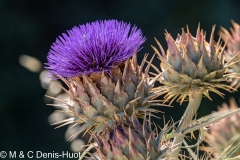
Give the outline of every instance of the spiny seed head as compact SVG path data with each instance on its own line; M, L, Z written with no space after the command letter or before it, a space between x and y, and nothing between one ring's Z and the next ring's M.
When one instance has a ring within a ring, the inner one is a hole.
M240 29L240 25L232 20L232 24L233 28L230 28L230 34L225 28L221 27L221 29L219 33L222 37L223 40L227 45L225 52L226 60L228 62L232 60L232 61L236 63L230 66L231 70L228 71L231 73L232 73L232 77L234 81L233 80L232 87L233 85L236 89L240 87L239 79L240 67ZM234 56L234 60L233 58Z
M123 117L119 117L115 116L114 123L111 128L108 127L105 135L100 136L93 134L94 141L98 144L96 148L97 151L95 155L99 157L103 160L147 160L145 159L151 160L155 160L168 159L168 154L170 150L169 147L171 145L170 142L165 142L161 139L164 134L164 129L158 134L156 130L152 130L151 123L145 117L142 125L134 114L130 117L126 115Z
M213 154L217 157L223 153L226 149L229 150L224 154L228 154L228 152L229 151L233 150L238 145L239 148L240 140L240 113L237 113L237 114L227 117L217 122L217 124L212 124L214 125L209 126L209 132L206 133L206 137L205 139L211 146ZM234 99L231 99L229 105L225 103L220 107L219 106L218 111L217 114L219 112L223 114L239 108ZM229 157L234 157L240 155L240 151L238 148L237 150ZM209 150L208 148L205 149Z
M68 86L69 90L64 89L69 95L70 99L70 103L64 102L62 100L56 99L62 103L63 112L71 113L72 117L68 119L55 123L57 125L64 126L72 123L80 126L79 129L70 139L72 139L82 132L90 130L98 135L105 132L106 126L111 127L113 123L112 117L115 113L118 116L123 116L124 112L128 115L130 115L134 112L137 117L143 118L146 111L147 112L158 112L148 106L159 105L159 104L151 100L157 96L156 92L152 92L152 90L154 83L158 79L149 80L148 73L151 63L151 61L146 68L144 73L142 72L144 61L139 67L137 64L137 58L135 53L132 59L129 59L125 62L111 70L111 75L107 74L103 71L102 73L92 73L88 75L77 76L73 78L66 78L60 77L61 80ZM146 61L146 56L143 60Z
M175 41L169 33L165 33L168 49L165 54L165 52L162 47L158 41L157 42L160 48L161 52L159 52L154 46L153 48L158 55L160 60L161 60L160 71L155 67L154 67L158 72L162 72L162 75L159 80L163 85L157 89L161 95L166 93L165 102L171 100L172 103L176 99L182 103L185 99L189 96L190 92L193 93L197 90L201 90L206 97L210 98L208 91L212 91L222 96L224 95L218 91L218 88L229 90L231 87L223 83L228 79L226 72L228 65L224 63L224 58L223 53L224 47L222 47L220 41L217 43L214 42L214 32L215 26L213 26L209 43L205 39L206 36L203 30L200 30L200 26L198 26L196 37L193 37L187 28L187 34L182 28L182 34L178 36Z
M55 75L59 75L63 77L73 77L81 75L88 75L94 72L100 73L103 71L110 72L112 68L116 67L118 62L123 62L130 57L135 53L140 50L140 45L146 40L142 35L142 31L138 29L134 25L131 29L130 24L115 20L105 20L103 21L98 21L75 27L58 37L56 41L52 45L47 58L48 62L46 67L49 71Z

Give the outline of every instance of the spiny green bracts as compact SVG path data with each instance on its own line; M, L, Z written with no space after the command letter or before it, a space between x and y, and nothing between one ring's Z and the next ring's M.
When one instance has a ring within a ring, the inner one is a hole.
M94 140L98 144L96 148L97 151L95 155L92 155L91 159L98 160L94 157L98 157L102 160L157 160L168 159L168 154L170 142L165 142L161 140L164 134L164 128L159 134L156 130L152 130L151 126L151 122L145 117L143 123L144 124L140 124L135 114L130 117L126 115L123 117L114 116L114 124L110 129L108 126L106 134L101 136L93 135Z
M230 60L228 64L224 64L224 58L223 53L225 46L223 48L221 45L220 38L217 44L214 41L214 32L215 26L213 26L209 44L205 39L205 35L202 29L200 32L200 26L198 26L196 38L192 37L188 29L186 34L182 29L182 34L177 37L175 42L169 33L165 33L168 46L167 54L163 49L159 42L157 41L159 48L160 46L161 54L154 46L153 48L158 55L161 62L161 66L160 64L161 72L157 67L153 66L159 73L163 73L159 80L163 85L163 86L154 89L154 91L158 91L161 95L165 94L165 102L171 100L170 104L176 99L181 103L188 97L191 92L194 98L194 92L198 90L202 91L205 96L211 99L209 95L209 90L223 97L223 95L218 89L218 88L230 91L232 88L228 85L224 83L228 81L228 75L226 72L231 62Z
M239 151L240 143L240 113L225 118L221 120L216 124L209 126L209 133L206 133L206 135L205 140L212 146L210 147L204 147L206 151L209 151L213 153L216 158L220 156L220 155L223 157L232 158L240 155L240 149ZM225 102L221 107L218 108L218 112L222 113L223 114L239 108L234 99L231 99L229 104L228 106ZM236 149L235 152L234 151L233 153L234 149Z
M219 34L222 36L223 42L224 40L227 45L227 49L225 50L225 54L226 60L227 62L231 60L234 56L234 60L232 61L236 62L235 64L231 65L229 72L232 73L233 81L232 86L237 89L238 88L240 87L239 79L240 67L240 29L240 25L232 20L231 20L233 28L230 28L230 33L224 28L222 26Z
M137 65L137 58L135 54L131 60L129 59L124 63L118 65L118 67L112 69L110 76L104 72L101 74L97 73L93 73L88 76L84 75L72 78L67 79L60 77L64 83L68 86L69 90L63 89L69 94L71 103L70 104L57 99L58 101L62 102L63 111L72 114L72 117L62 121L53 124L56 125L60 125L59 127L73 123L80 126L79 130L69 138L72 139L85 130L90 130L98 135L103 132L106 127L106 123L110 128L112 125L112 117L115 113L119 116L123 116L124 111L130 116L135 110L137 117L144 117L145 112L157 112L156 110L148 108L149 106L160 105L151 100L157 96L157 93L151 92L154 84L158 79L160 75L149 81L148 73L152 59L146 68L143 74L143 66L145 63L147 56L145 56L144 60L140 66Z

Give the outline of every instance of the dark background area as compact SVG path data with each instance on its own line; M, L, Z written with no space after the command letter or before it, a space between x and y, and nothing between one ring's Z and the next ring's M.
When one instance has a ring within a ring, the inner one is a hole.
M143 49L138 53L139 63L145 53L149 53L153 55L152 45L156 46L155 37L159 40L166 50L166 44L164 35L165 29L175 38L188 23L192 35L195 35L198 22L201 22L201 28L206 30L208 40L212 25L216 24L215 40L218 39L217 32L220 26L227 28L231 27L230 18L240 23L240 1L236 0L221 1L217 0L186 1L180 0L173 1L165 0L154 0L150 1L144 0L119 1L109 0L94 0L84 1L77 0L65 1L61 0L55 1L41 1L27 0L23 1L13 0L1 0L0 3L0 150L9 151L30 151L57 152L70 150L69 143L65 141L64 136L66 127L55 130L48 122L48 117L54 110L54 108L47 106L44 101L45 90L41 87L39 79L39 74L31 72L19 64L19 56L23 54L29 55L38 58L42 63L46 63L46 57L51 45L59 35L77 25L98 20L111 19L121 20L136 25L142 29L143 34L147 39L143 45ZM204 98L198 114L200 116L211 113L217 106L226 101L233 95L239 103L239 93L230 94L225 92L225 100L212 93L213 102ZM167 120L172 116L177 122L184 111L186 104L180 106L174 102L174 108L167 108L161 107L160 109L166 112L165 116ZM159 67L159 61L156 59L153 63Z

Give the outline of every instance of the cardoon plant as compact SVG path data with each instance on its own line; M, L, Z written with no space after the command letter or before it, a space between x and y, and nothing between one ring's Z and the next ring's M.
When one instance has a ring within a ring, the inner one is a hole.
M220 38L217 44L214 40L214 32L215 26L213 26L209 42L206 41L206 36L203 30L201 30L199 25L195 36L194 38L187 28L187 34L183 29L181 36L180 34L174 42L174 40L169 33L165 33L168 49L165 54L165 52L159 42L157 41L161 51L159 52L154 46L153 48L158 55L161 61L160 70L154 67L159 73L163 73L159 80L164 85L153 89L164 95L165 93L164 102L170 101L170 103L176 100L181 103L187 99L189 102L187 108L176 130L178 132L182 132L186 128L193 123L192 120L196 113L200 105L203 95L210 99L209 92L213 92L223 97L223 94L218 90L221 89L232 92L230 91L234 89L227 83L232 75L227 73L228 68L232 64L230 59L228 63L225 63L224 51L225 45L221 46ZM184 139L184 134L181 135L174 138L173 145L175 145L169 158L175 159L178 157L181 146Z
M89 75L92 73L101 73L104 71L110 74L113 68L117 68L120 64L117 63L122 63L135 54L140 49L140 45L146 40L142 35L141 31L135 27L131 28L130 24L125 23L114 20L108 21L98 21L75 27L70 30L66 33L62 34L51 47L51 49L47 57L48 61L46 68L50 70L55 75L67 78L72 77L70 78L76 77L82 75Z
M68 119L55 123L61 126L73 123L80 126L79 130L69 139L72 139L83 131L90 131L97 134L104 133L107 126L111 127L113 123L113 115L123 116L125 111L129 115L135 113L137 117L144 117L145 112L153 111L153 109L149 109L149 105L153 105L152 98L156 97L155 93L151 92L154 82L158 79L149 80L148 73L150 63L143 74L143 67L146 57L144 59L142 64L138 66L137 61L136 52L140 50L140 46L145 40L140 30L135 27L131 28L129 23L119 22L115 20L99 21L76 27L64 34L56 40L53 44L47 58L48 59L47 68L67 85L69 89L64 91L70 95L71 105L61 100L64 111L74 115Z
M237 62L231 66L231 70L229 70L232 75L233 80L232 85L233 87L238 88L240 87L239 78L237 78L236 73L240 73L240 25L232 20L232 24L233 28L230 28L230 34L228 30L222 27L221 26L220 34L227 45L227 48L225 52L227 62L228 60L229 62L232 58L234 62Z
M236 157L240 158L240 113L238 113L230 117L227 117L221 120L215 124L209 126L209 132L206 133L206 137L205 140L211 145L210 147L206 147L205 150L213 153L216 159L219 158L224 158L229 157L231 158ZM215 114L222 114L227 113L233 110L235 110L239 108L235 100L231 99L228 106L225 102L222 106L218 107L218 112L212 113Z
M119 117L114 114L113 120L114 118L114 123L112 127L107 129L107 134L100 136L94 135L94 140L96 141L97 145L96 149L97 153L90 158L97 160L96 156L103 160L111 159L118 160L129 160L127 159L136 160L153 160L168 159L168 153L171 145L170 141L163 141L165 130L163 128L159 134L156 129L152 130L151 123L145 116L144 120L142 125L140 123L135 115L129 116L128 117L125 113L124 117Z
M153 47L161 62L160 69L152 64L154 55L148 63L146 55L139 66L136 55L145 39L141 31L135 26L131 28L130 24L113 20L106 20L89 23L76 27L59 37L52 46L47 58L46 68L53 74L64 82L69 89L62 88L69 96L70 102L50 97L61 102L62 111L73 115L69 118L54 124L62 126L70 124L79 125L79 130L69 138L74 138L83 131L88 132L92 138L88 148L83 153L80 159L89 154L88 159L115 160L142 160L169 159L173 160L180 159L190 159L199 160L198 149L196 155L191 148L198 147L204 139L206 127L226 117L237 113L240 109L230 110L226 113L208 115L196 120L196 114L203 96L211 99L209 92L214 92L222 97L225 95L219 90L222 89L231 92L237 89L235 81L239 82L238 59L237 45L239 38L238 30L234 22L235 33L232 31L232 39L229 43L226 40L230 34L224 30L223 38L226 42L223 46L220 39L215 43L214 38L214 32L215 26L213 26L209 43L206 39L206 34L198 27L196 35L194 38L189 30L184 31L174 40L169 33L165 33L168 49L165 51L157 40L160 51ZM190 101L177 127L173 125L166 125L158 133L158 126L146 117L154 116L153 112L159 111L149 107L155 105L164 105L158 102L171 102L175 100L179 102ZM198 130L200 134L199 139L195 145L189 146L184 139L186 134L191 133ZM224 158L238 158L233 152L240 148L240 143L230 148ZM183 142L191 157L184 157L180 151ZM158 72L153 77L149 76L150 66ZM239 124L225 119L224 123L233 123L234 128ZM162 86L153 87L156 81L160 82ZM165 95L163 100L155 100L158 96ZM206 135L211 138L210 134L220 135L213 131ZM205 154L204 159L211 159L211 155ZM138 119L138 118L142 118L142 125ZM143 69L146 62L149 64ZM94 152L88 152L94 148ZM227 44L227 50L224 49Z

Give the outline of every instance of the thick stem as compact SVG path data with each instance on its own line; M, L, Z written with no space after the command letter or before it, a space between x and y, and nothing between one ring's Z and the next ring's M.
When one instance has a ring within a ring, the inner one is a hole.
M190 91L189 96L189 103L185 111L183 116L182 116L181 120L177 129L177 131L180 131L184 129L190 124L191 124L192 120L192 119L195 115L200 105L202 98L202 91L198 90L194 92ZM180 150L182 144L184 139L185 135L181 135L176 137L175 137L173 141L173 145L174 147L172 148L173 152L171 152L170 157L171 160L177 160Z

